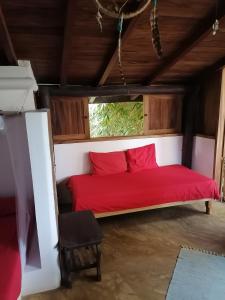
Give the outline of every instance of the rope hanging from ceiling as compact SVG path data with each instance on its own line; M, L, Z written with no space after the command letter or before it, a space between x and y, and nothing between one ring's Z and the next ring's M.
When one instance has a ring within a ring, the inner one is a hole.
M111 6L108 4L107 6L102 4L102 0L95 0L97 7L97 13L96 18L102 32L103 27L102 22L102 13L109 17L115 18L119 19L117 27L118 33L118 60L119 68L121 79L124 85L126 85L126 80L125 75L123 71L121 50L122 48L122 37L123 25L124 19L129 19L135 17L139 15L146 10L151 3L154 3L150 13L150 21L153 47L158 57L161 58L163 53L162 51L159 28L158 25L157 4L157 0L149 0L143 1L142 5L139 4L137 10L130 12L125 11L125 7L130 0L125 0L121 6L121 1L112 0ZM140 0L135 1L140 2ZM120 6L119 3L117 3L120 2Z

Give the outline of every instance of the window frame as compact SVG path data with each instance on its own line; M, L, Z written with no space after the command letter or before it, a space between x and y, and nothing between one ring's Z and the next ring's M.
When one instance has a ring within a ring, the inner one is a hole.
M84 116L83 116L85 124L85 134L54 135L53 138L54 143L58 144L63 143L68 143L100 141L116 140L127 139L133 139L149 137L170 136L182 136L181 130L182 108L183 99L182 95L172 94L178 97L181 102L179 112L180 117L176 124L180 125L174 128L158 129L149 129L147 125L149 121L149 116L148 112L149 104L152 95L143 95L143 116L144 120L143 127L143 135L136 135L116 136L94 137L90 137L89 109L88 110L89 98L87 97L72 97L80 100L78 101L83 101L84 109ZM53 100L56 101L58 100Z

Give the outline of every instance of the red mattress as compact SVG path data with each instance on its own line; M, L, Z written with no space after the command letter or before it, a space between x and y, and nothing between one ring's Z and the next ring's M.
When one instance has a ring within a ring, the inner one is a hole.
M68 182L68 186L72 192L73 198L73 207L76 211L90 209L96 213L109 212L135 208L139 208L154 205L163 204L180 201L188 201L206 198L219 199L219 192L215 181L197 173L185 167L178 165L171 165L148 170L141 171L136 173L124 173L120 174L103 176L83 175L72 176Z
M17 236L16 219L15 215L10 215L8 216L0 217L0 300L15 300L19 297L21 289L21 270L20 257L18 247Z

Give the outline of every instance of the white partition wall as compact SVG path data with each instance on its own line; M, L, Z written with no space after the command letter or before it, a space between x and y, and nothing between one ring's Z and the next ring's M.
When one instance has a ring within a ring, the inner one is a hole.
M41 263L41 268L37 269L30 269L23 271L22 286L22 295L25 295L58 288L60 284L60 273L58 263L58 252L57 248L58 238L57 224L53 177L52 172L52 166L49 137L48 124L48 113L42 111L40 112L27 112L25 115L28 139L33 184L35 207L38 239L39 243Z
M7 177L7 182L3 180L4 187L0 186L2 195L15 194L17 202L17 213L18 235L22 265L22 296L56 288L60 285L60 273L58 263L58 251L56 247L58 242L57 222L52 167L48 126L48 113L43 111L40 112L36 111L17 114L18 113L35 109L35 104L33 92L38 89L29 61L19 61L19 66L0 66L0 110L16 113L10 116L6 123L7 135L0 138L0 144L7 140L8 148L1 148L2 152L5 156L5 160L0 163L2 170ZM7 156L7 150L9 155L12 167L12 170L5 170L9 164ZM9 183L10 175L13 179ZM28 250L27 244L29 244L29 252ZM29 229L33 227L33 231Z
M159 165L181 164L182 150L182 146L183 136L168 136L166 137L146 137L135 139L112 140L110 141L100 141L86 142L63 144L57 144L54 146L55 152L56 174L56 180L60 181L72 175L75 175L89 173L90 167L88 156L88 151L105 152L116 151L143 146L148 144L155 143L156 147L156 158Z

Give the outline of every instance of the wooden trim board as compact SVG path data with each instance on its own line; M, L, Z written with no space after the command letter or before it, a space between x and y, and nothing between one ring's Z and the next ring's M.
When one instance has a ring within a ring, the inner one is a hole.
M130 209L123 210L117 211L108 212L100 213L95 213L95 217L97 218L101 218L106 217L118 215L130 213L137 212L145 211L150 210L161 208L177 206L181 205L198 203L199 202L203 202L214 201L214 199L209 198L205 198L203 199L187 201L183 201L167 203L158 205L154 205L145 207Z
M207 139L211 139L215 140L217 138L214 136L202 134L196 134L193 136L198 137L199 137Z
M83 135L77 136L79 135L61 135L55 136L53 137L54 143L55 144L61 144L66 143L64 144L71 143L76 143L91 142L108 141L134 139L150 138L167 137L178 136L182 136L182 134L180 133L173 133L161 134L157 133L159 134L144 135L130 136L117 136L105 137L87 138L83 138Z

